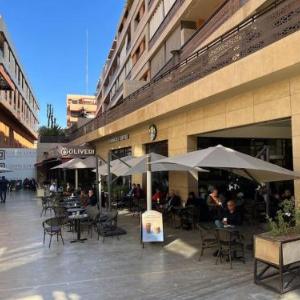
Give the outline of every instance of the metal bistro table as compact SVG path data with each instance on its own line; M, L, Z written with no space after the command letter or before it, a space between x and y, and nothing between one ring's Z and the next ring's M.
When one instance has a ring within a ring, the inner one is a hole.
M73 214L68 217L69 219L74 221L75 223L75 229L77 233L77 237L76 239L71 241L71 243L79 242L83 243L88 238L81 238L81 221L84 220L88 219L88 215L86 214L81 214L77 213L79 214ZM78 208L77 211L79 211ZM73 208L72 210L74 210Z

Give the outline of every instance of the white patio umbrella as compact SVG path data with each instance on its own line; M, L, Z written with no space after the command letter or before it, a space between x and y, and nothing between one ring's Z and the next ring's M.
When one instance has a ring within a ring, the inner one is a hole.
M77 158L73 158L75 159L72 159L68 161L58 165L50 169L53 169L51 170L58 169L68 169L71 164L72 166L72 164L77 162L81 160L82 159Z
M96 168L97 161L96 157L92 156L84 159L79 159L75 161L68 165L68 169L92 169Z
M214 147L210 147L205 149L187 153L187 154L166 158L152 162L153 166L156 164L178 164L190 167L216 168L228 170L236 174L256 181L260 183L278 181L300 179L300 174L278 166L278 165L273 164L251 156L220 145Z
M127 157L122 157L120 161L120 159L115 159L110 162L111 170L110 170L112 174L117 175L114 172L114 170L116 170L120 167L124 165L123 161L124 162L128 162L127 161L132 159L134 157L130 156L125 156ZM108 174L108 167L106 163L102 165L101 165L98 170L99 174L103 176L107 176ZM95 171L96 173L96 170Z
M0 167L0 173L12 172L12 170L2 167Z

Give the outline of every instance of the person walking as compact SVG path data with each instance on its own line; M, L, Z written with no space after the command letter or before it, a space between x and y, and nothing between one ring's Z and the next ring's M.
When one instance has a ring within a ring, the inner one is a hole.
M2 177L0 181L0 197L1 203L5 203L6 201L6 196L8 184L8 182L5 177L6 176L2 176Z

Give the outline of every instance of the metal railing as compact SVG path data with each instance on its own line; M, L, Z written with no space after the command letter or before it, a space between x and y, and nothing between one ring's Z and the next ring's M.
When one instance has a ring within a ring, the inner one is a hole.
M199 50L171 69L152 80L147 84L132 94L122 100L120 104L107 112L74 131L70 137L73 140L87 133L112 122L181 88L243 58L266 47L271 44L299 30L300 28L300 0L279 0L273 2L268 6Z

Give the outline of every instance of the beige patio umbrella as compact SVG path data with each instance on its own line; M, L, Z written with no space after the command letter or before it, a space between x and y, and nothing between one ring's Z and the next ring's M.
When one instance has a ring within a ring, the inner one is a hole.
M153 166L157 164L178 164L190 167L217 168L227 170L244 177L262 183L277 181L300 179L300 174L278 166L274 164L265 161L220 145L214 147L210 147L205 149L187 153L186 154L158 160L152 163Z
M150 155L150 161L152 162L160 160L166 158L165 156L154 153L150 153L150 154L144 155L140 157L134 157L131 159L126 161L127 165L123 164L119 164L111 169L111 172L117 176L128 176L136 174L146 173L148 169L147 164L149 156ZM175 171L207 172L209 172L205 170L197 167L191 167L183 165L171 163L164 163L162 164L153 164L151 168L151 172Z
M152 210L152 172L169 171L189 171L194 177L199 172L209 172L197 167L191 167L175 163L167 164L169 163L163 164L156 164L150 165L150 162L160 160L166 158L166 157L155 153L151 153L140 157L136 157L126 161L126 165L125 163L119 164L112 168L111 172L117 176L126 176L143 173L147 173L147 210Z
M66 162L52 168L51 167L52 171L54 169L70 169L70 165L71 166L75 164L78 163L83 159L77 158L73 158L75 159L72 159ZM78 189L78 171L79 170L75 169L75 189Z

